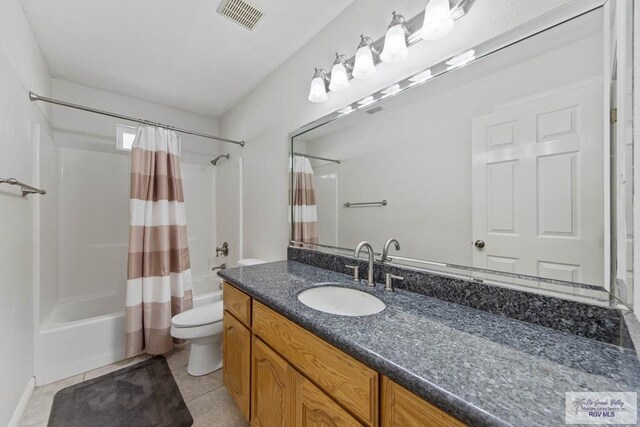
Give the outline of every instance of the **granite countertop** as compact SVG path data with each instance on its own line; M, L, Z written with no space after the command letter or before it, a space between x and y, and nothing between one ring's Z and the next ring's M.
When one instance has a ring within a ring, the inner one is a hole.
M640 390L640 363L635 351L493 314L406 291L385 292L381 284L373 288L352 282L349 276L293 261L282 261L221 271L218 275L245 292L358 360L462 420L473 425L555 426L565 424L565 393L584 391L611 392ZM323 282L335 282L373 294L385 302L387 308L378 314L362 317L346 317L319 312L304 305L296 299L299 292Z

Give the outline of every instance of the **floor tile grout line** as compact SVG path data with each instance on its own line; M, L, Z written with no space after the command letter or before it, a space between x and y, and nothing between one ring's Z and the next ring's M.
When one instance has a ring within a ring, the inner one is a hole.
M208 394L219 389L219 388L223 386L223 384L221 384L197 396L190 398L189 400L184 399L184 395L183 394L183 398L185 401L185 403L188 403L192 401ZM180 391L182 395L182 390L180 390Z

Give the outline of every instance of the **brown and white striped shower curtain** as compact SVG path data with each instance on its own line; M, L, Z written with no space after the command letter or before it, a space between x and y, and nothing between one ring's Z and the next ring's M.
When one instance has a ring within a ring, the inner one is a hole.
M308 158L293 155L292 160L292 176L293 228L293 240L298 242L311 243L313 244L318 243L317 215L315 191L315 182L314 173Z
M192 308L192 284L185 212L179 153L180 140L174 131L144 125L139 127L132 147L130 201L130 228L126 298L125 354L128 358L144 351L151 354L163 354L174 348L170 330L172 316Z

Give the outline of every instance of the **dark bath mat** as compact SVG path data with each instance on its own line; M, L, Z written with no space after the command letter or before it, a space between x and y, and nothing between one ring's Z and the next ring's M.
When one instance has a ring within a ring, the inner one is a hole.
M156 356L145 361L63 389L56 393L47 427L85 427L98 426L103 427L140 426L159 427L157 426L185 427L193 425L193 419L183 399L165 358L161 356Z

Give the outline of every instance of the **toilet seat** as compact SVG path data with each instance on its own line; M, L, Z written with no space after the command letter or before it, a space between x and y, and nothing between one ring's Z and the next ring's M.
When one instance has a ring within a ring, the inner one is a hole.
M221 334L223 329L223 301L216 302L199 307L180 313L172 318L170 334L175 338L182 339L193 339L211 337L217 334Z
M217 302L199 307L180 313L173 317L171 322L172 327L181 328L193 328L212 324L216 322L221 322L223 318L223 304L222 300Z
M171 336L178 339L182 339L191 340L208 337L212 337L218 334L221 334L223 330L223 323L222 320L214 323L192 327L178 327L172 324L170 331Z

